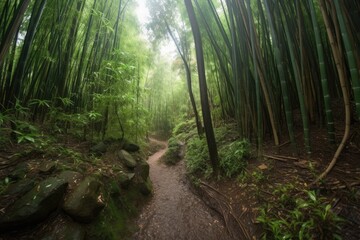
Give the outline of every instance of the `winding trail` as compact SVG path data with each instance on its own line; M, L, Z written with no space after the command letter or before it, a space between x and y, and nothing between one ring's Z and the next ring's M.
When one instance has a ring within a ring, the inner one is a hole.
M152 141L162 144L165 148L157 152L148 158L148 162L150 165L150 177L153 183L154 193L150 202L143 210L137 222L139 230L133 237L133 239L160 240L200 240L204 239L209 240L216 240L221 239L223 240L232 239L228 234L222 220L211 210L195 195L191 192L186 183L184 161L179 162L176 166L167 166L158 161L166 151L167 147L166 143L152 139Z

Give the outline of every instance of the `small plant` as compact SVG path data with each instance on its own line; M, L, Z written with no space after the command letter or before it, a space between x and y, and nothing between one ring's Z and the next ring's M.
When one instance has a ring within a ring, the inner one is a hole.
M241 141L236 141L222 147L219 153L220 157L220 167L227 177L232 177L237 174L240 174L244 168L245 168L246 164L245 158L249 156L249 144L247 140L243 140Z
M38 138L40 134L39 135L39 130L33 125L26 121L15 120L13 122L16 127L15 126L15 130L12 131L15 133L17 140L18 143L27 142L29 142L34 143L36 138Z
M291 185L286 185L275 190L274 194L276 198L275 202L267 204L260 209L260 213L257 219L264 227L266 232L263 236L263 239L332 239L342 239L338 234L342 220L341 218L331 211L331 205L326 202L326 199L318 197L314 191L304 191L303 196L295 197L290 192L295 188Z

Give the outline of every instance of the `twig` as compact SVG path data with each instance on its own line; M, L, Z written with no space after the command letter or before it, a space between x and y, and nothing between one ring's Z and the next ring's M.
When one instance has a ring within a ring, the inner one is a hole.
M265 154L262 156L270 159L278 160L283 162L287 162L287 159L282 158L274 156L269 155L265 155Z

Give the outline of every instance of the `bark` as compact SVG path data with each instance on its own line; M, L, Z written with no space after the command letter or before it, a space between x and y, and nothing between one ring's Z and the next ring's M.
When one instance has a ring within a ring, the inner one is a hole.
M22 21L25 12L31 0L23 0L19 5L18 9L16 11L10 24L7 29L4 37L1 42L0 47L0 64L2 63L10 47L11 43L11 42L19 27Z
M208 98L206 79L205 71L204 58L201 36L200 31L195 14L193 6L191 0L184 0L187 11L189 18L192 30L195 44L197 64L199 78L200 94L204 125L209 154L212 167L216 175L218 172L219 160L218 155L214 132L212 124L211 115Z

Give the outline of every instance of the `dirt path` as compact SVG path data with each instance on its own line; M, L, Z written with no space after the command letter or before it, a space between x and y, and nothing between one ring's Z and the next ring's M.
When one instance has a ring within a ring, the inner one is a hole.
M149 204L144 209L137 222L139 226L140 230L134 235L134 239L179 240L183 239L190 240L200 240L231 239L228 234L221 219L205 205L197 196L192 193L186 184L185 175L185 170L184 161L179 162L176 166L169 167L158 161L165 152L166 148L157 152L153 155L149 157L148 161L150 165L150 177L153 183L154 191L153 197ZM165 146L167 143L159 142Z

